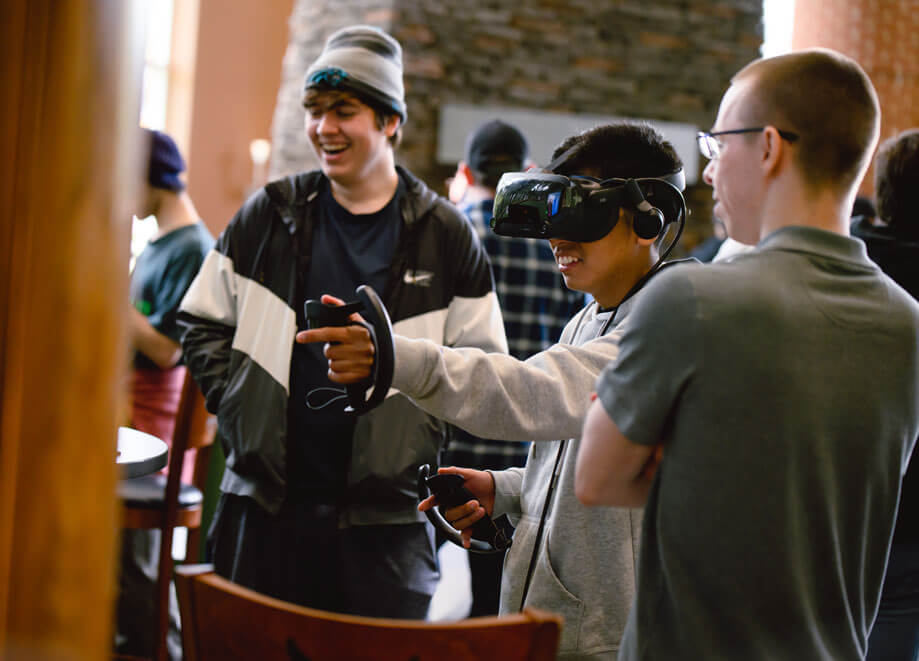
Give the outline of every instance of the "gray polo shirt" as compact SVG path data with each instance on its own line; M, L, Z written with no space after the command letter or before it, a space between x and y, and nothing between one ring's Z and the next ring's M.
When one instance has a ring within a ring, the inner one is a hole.
M785 227L765 238L755 250L726 264L689 266L664 272L651 282L626 324L617 360L602 373L597 390L605 409L627 437L638 444L664 443L664 457L645 508L637 596L623 639L619 659L862 659L877 606L900 489L900 480L919 429L919 305L868 260L862 242L811 227Z

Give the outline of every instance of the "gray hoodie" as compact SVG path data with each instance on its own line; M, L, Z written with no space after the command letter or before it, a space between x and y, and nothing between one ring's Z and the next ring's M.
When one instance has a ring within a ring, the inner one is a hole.
M506 558L501 595L501 613L517 612L555 459L564 442L564 456L525 605L560 613L565 619L559 651L559 659L615 659L635 590L636 567L642 510L581 506L574 491L575 464L583 422L599 371L617 356L621 325L634 301L634 296L619 307L605 335L600 336L612 313L599 311L595 302L587 306L566 327L559 344L522 362L506 355L488 354L478 349L447 349L427 340L396 339L396 367L393 386L430 413L482 437L519 441L543 441L532 444L526 466L493 473L496 487L495 515L507 512L516 526L513 544Z

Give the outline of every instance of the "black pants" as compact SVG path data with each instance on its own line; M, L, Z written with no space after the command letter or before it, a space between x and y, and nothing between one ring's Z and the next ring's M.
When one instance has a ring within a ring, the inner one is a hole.
M471 579L472 603L469 615L471 617L494 615L498 614L499 604L499 598L503 569L503 564L506 552L500 552L492 554L482 554L469 552L468 555Z
M339 512L334 506L286 503L276 515L269 514L251 499L222 493L208 540L209 551L216 573L251 589L289 602L330 611L369 616L408 619L424 619L439 576L434 555L432 529L427 523L339 527Z

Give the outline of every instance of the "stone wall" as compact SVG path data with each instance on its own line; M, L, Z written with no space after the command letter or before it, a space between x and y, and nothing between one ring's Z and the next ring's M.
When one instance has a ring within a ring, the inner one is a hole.
M705 128L713 124L719 100L733 72L757 56L762 37L760 0L524 0L513 3L492 0L297 0L291 19L291 40L284 62L283 78L274 121L272 174L281 174L316 166L305 137L300 97L303 72L319 53L326 37L334 30L353 23L374 24L392 33L403 45L408 116L398 160L439 190L453 169L436 163L438 112L442 104L454 102L573 113L600 114L684 122ZM684 245L691 245L710 232L710 190L703 184L687 192L692 213Z

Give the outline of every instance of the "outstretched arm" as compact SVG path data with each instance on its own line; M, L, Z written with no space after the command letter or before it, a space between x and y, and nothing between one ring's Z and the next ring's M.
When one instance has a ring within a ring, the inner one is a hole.
M579 436L597 375L617 354L618 333L610 333L581 346L557 345L525 361L520 361L508 355L489 353L473 348L448 348L427 340L416 340L395 335L395 369L393 386L431 414L481 437L509 440L554 440ZM297 342L327 342L324 350L330 364L329 378L340 383L357 382L371 374L372 348L367 332L358 326L309 330L298 334Z

